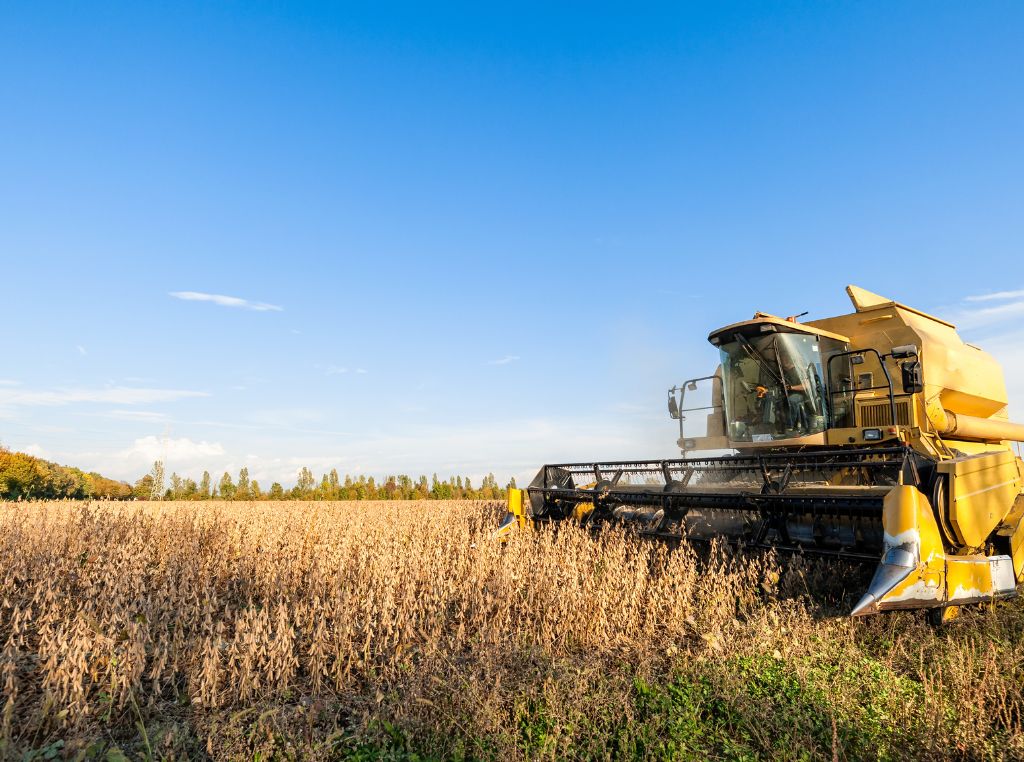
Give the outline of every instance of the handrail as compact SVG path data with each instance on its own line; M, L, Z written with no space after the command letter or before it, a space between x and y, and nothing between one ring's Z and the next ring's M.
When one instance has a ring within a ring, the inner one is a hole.
M825 384L829 390L827 396L827 428L833 428L834 421L833 404L833 398L838 392L831 390L831 365L836 358L849 356L860 355L870 352L876 356L887 383L887 387L879 386L874 386L867 389L853 391L868 391L887 388L891 417L891 425L896 427L897 421L893 383L885 363L885 357L874 348L851 350L831 355L826 362L826 375Z

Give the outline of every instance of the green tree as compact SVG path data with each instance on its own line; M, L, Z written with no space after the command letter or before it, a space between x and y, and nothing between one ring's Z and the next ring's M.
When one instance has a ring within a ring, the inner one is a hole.
M449 481L441 482L438 481L435 474L434 482L429 496L433 499L444 500L449 500L453 498L453 486Z
M235 490L234 499L246 500L250 498L250 484L249 473L247 467L242 467L239 473L238 482Z
M204 471L198 489L198 495L200 499L209 499L211 495L211 478L208 471Z
M301 496L306 496L313 492L315 485L315 479L312 473L307 467L303 467L299 473L296 488L298 492Z
M182 498L184 490L184 486L182 478L175 472L172 472L170 479L170 485L169 489L172 500L179 500Z
M154 489L154 483L152 474L146 474L135 482L132 492L133 497L142 500L149 500L153 499Z
M232 478L228 472L224 472L219 482L218 489L221 499L228 500L232 499L235 493L235 487L233 483Z
M269 495L270 499L275 500L280 500L284 499L284 492L283 488L281 484L277 482L273 482L270 489Z

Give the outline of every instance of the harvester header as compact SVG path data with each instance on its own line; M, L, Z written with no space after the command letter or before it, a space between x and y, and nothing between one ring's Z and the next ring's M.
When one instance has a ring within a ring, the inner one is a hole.
M940 618L951 616L959 605L1011 596L1024 576L1024 466L1010 443L1024 441L1024 425L1008 421L1006 388L1000 366L988 353L962 341L951 323L852 285L847 288L854 312L804 323L763 313L710 332L708 339L720 352L720 364L712 375L692 379L669 390L668 413L679 422L680 459L545 465L525 490L511 490L508 514L497 534L542 523L572 520L588 524L623 522L646 535L697 542L719 538L738 545L879 562L872 583L851 614L860 615L895 609L933 608Z

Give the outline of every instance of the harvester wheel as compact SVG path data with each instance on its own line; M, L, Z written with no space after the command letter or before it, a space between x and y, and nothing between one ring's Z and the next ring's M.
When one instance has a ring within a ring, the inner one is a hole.
M941 608L934 608L927 611L928 623L935 627L940 627L946 625L960 615L960 607L955 605Z

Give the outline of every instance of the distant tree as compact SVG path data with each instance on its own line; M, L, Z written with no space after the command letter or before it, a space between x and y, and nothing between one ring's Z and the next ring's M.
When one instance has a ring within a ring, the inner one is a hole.
M106 478L95 472L86 474L90 481L90 496L103 499L125 499L133 495L132 487L125 483Z
M228 472L224 472L220 480L218 487L219 494L221 499L228 500L233 498L235 491L235 487L233 483L232 478Z
M339 475L336 468L332 468L329 474L329 484L336 495L339 488L340 488Z
M239 474L238 481L235 491L234 498L236 499L245 500L250 498L250 484L249 473L247 467L242 467Z
M312 473L307 467L303 467L299 473L296 488L302 497L311 494L315 486L315 479Z
M211 478L208 471L204 471L198 489L198 495L200 499L209 499L211 495Z
M438 481L435 474L433 485L431 489L430 496L432 499L445 500L453 499L453 485L448 481L442 482Z
M135 498L142 500L152 500L155 491L154 486L154 482L152 474L146 474L137 481L132 489L132 493Z
M283 488L281 484L277 482L273 482L270 489L269 495L270 499L275 500L280 500L284 499L284 492Z
M183 495L183 480L176 472L172 472L170 479L170 484L169 491L172 500L180 500Z
M261 499L263 495L259 485L258 481L254 480L251 482L250 493L252 499L257 500Z

